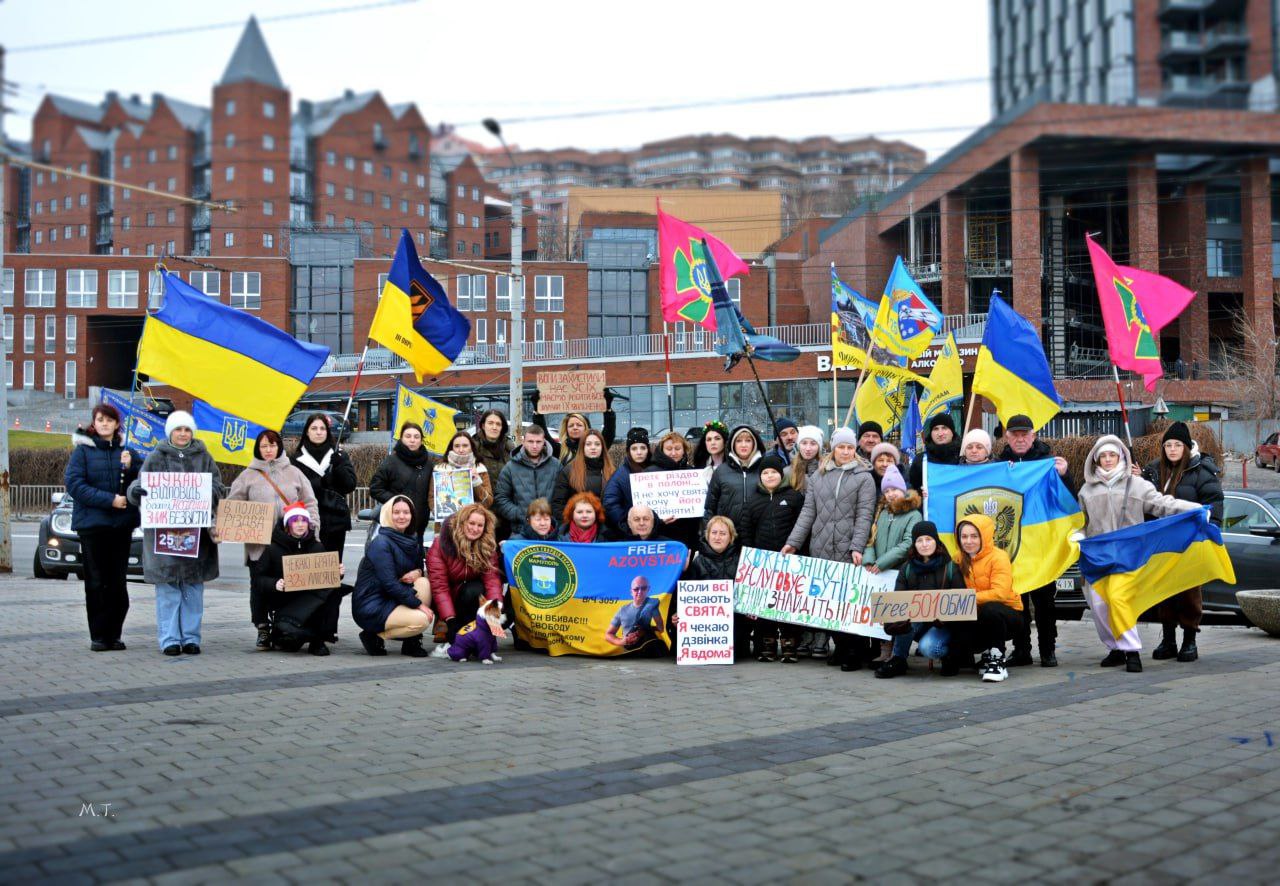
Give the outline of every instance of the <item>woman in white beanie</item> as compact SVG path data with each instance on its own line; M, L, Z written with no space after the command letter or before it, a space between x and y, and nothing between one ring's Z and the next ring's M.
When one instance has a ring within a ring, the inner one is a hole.
M991 462L993 446L991 436L984 430L980 428L973 428L966 432L962 439L960 464L965 465L985 464Z
M1147 516L1160 517L1197 509L1200 505L1162 494L1148 481L1132 474L1129 453L1119 438L1113 435L1103 435L1093 446L1084 468L1084 483L1078 497L1086 517L1085 536L1090 537L1142 523ZM1125 664L1128 672L1141 672L1141 640L1136 626L1117 639L1112 635L1106 604L1086 583L1085 592L1099 637L1110 651L1100 664L1105 668Z
M145 529L143 545L144 579L155 586L158 642L163 653L168 656L200 654L204 583L218 578L219 570L216 536L208 529L185 529L159 530L165 537L166 547L172 550L185 546L184 555L157 552L157 529ZM211 475L211 510L216 512L217 504L225 493L218 467L201 440L195 439L196 424L189 412L179 410L169 414L165 425L166 437L145 459L140 472L183 472ZM138 507L146 493L140 477L129 485L126 496L131 504Z
M799 427L795 454L788 470L788 482L795 491L803 493L811 476L817 471L822 455L822 451L825 438L821 428L813 425Z

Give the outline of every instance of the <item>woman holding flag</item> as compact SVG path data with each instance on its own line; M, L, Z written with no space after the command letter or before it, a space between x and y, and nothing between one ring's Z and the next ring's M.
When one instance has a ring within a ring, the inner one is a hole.
M1141 523L1145 517L1162 517L1197 509L1200 505L1163 494L1150 482L1133 474L1128 451L1120 439L1113 435L1104 435L1094 444L1084 468L1084 484L1078 496L1080 505L1086 516L1085 537L1091 537ZM1086 583L1085 592L1099 637L1110 651L1100 664L1104 667L1114 667L1124 663L1128 672L1142 672L1140 656L1141 640L1136 626L1116 637L1112 634L1106 602Z

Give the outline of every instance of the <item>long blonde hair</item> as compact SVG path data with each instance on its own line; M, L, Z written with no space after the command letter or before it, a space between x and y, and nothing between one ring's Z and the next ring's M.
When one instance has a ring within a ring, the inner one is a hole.
M581 445L585 440L586 432L592 429L591 422L585 414L578 412L571 412L564 415L559 426L559 440L562 450L560 461L564 463L580 454ZM578 450L569 448L568 423L573 417L581 420L585 426L584 435L578 444Z
M495 569L493 559L498 546L495 537L495 518L492 512L478 503L462 506L452 517L450 524L450 537L457 553L472 571L483 574ZM484 533L478 540L472 541L466 537L464 527L471 516L477 513L484 515L485 525Z

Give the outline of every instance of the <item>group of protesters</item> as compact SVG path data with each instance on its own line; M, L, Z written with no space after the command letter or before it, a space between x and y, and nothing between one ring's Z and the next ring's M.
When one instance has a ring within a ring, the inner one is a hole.
M253 460L227 489L188 412L169 414L164 438L140 465L122 442L119 413L109 405L95 406L90 427L77 434L65 478L83 551L87 610L93 651L119 650L128 597L125 581L130 536L139 523L143 471L183 471L212 474L212 508L222 499L271 502L278 521L269 544L245 544L251 620L258 648L326 654L338 637L340 600L348 592L362 647L370 655L387 655L386 640L399 641L403 656L428 657L423 637L439 639L438 656L474 627L484 602L508 599L501 544L507 538L580 543L675 540L689 548L684 579L734 579L743 546L859 565L873 573L897 570L897 590L974 589L976 620L887 624L888 641L735 615L734 656L787 664L814 657L847 672L869 667L879 679L906 674L913 644L948 677L969 668L991 683L1007 679L1009 667L1032 665L1033 627L1041 667L1056 667L1055 586L1016 588L1010 556L995 543L995 523L983 514L966 515L955 523L956 555L949 553L934 523L923 518L929 465L968 465L1053 459L1058 476L1080 503L1090 537L1171 513L1206 507L1220 524L1223 497L1217 465L1198 450L1185 423L1174 423L1164 435L1160 458L1140 469L1118 437L1102 436L1089 454L1081 489L1027 416L1010 416L998 454L988 433L976 427L960 435L949 412L928 419L920 455L908 461L874 421L831 432L778 417L768 444L754 427L711 421L687 435L672 430L653 440L645 428L629 428L619 462L610 454L617 430L610 391L601 429L579 412L563 416L556 440L537 411L517 442L501 410L484 412L473 433L455 433L442 458L450 469L469 472L474 500L434 523L433 458L420 425L405 423L368 487L378 509L353 586L284 593L283 557L343 549L352 524L346 496L356 487L355 471L323 414L308 416L301 439L291 453L275 431L262 431L254 441ZM201 528L195 557L159 551L151 528L143 534L143 577L156 587L157 645L166 656L200 654L204 584L218 577L218 532ZM698 470L706 491L703 517L668 517L632 500L632 474ZM1158 607L1164 636L1152 657L1195 661L1201 613L1200 588L1180 592ZM1108 653L1100 664L1142 671L1137 631L1114 636L1091 607Z

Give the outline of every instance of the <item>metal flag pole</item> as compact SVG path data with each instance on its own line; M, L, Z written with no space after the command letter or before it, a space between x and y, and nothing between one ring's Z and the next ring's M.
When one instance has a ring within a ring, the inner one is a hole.
M664 357L666 389L668 401L669 430L675 431L674 416L673 389L672 387L668 324L664 319L663 326L663 335Z
M343 413L343 426L339 431L338 443L341 444L343 431L350 428L350 414L366 360L369 344L368 337L363 348L350 391L348 402Z
M1128 447L1132 452L1133 442L1130 427L1129 417L1121 383L1115 363L1112 363L1113 377L1115 383L1124 425Z

